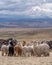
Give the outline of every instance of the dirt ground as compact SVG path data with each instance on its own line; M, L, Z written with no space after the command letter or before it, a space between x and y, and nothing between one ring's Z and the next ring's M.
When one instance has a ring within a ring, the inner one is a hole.
M0 65L52 65L52 52L51 52L49 57L32 57L34 56L30 57L11 57L5 56L1 56L1 51L0 54Z

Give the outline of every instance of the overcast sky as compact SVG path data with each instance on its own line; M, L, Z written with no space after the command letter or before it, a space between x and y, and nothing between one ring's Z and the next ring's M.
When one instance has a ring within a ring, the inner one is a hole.
M27 16L37 18L42 17L46 17L44 16L52 18L52 0L0 0L0 18L3 17L10 17L11 16L12 17L21 15L19 16Z

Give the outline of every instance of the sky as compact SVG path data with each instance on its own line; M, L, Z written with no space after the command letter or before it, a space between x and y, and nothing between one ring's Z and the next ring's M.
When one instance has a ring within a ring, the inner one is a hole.
M23 17L21 16L26 17L38 18L42 18L47 17L52 18L52 0L0 0L0 18L14 18L19 16L19 18Z

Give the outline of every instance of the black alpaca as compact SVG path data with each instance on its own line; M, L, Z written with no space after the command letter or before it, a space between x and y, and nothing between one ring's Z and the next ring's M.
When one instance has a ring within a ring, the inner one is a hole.
M14 54L14 46L12 40L10 43L9 52L9 56L13 56Z

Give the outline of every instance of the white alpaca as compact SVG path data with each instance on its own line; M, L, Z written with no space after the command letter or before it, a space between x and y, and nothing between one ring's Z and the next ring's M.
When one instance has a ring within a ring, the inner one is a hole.
M2 56L7 55L8 55L9 51L9 46L11 45L2 45L1 50Z
M34 43L34 53L38 56L44 55L45 56L49 56L49 46L45 43L46 44L42 44L36 45Z
M28 57L29 56L33 55L33 44L31 47L30 45L28 46L24 45L26 46L22 46L22 51L24 56L27 56L28 53Z

